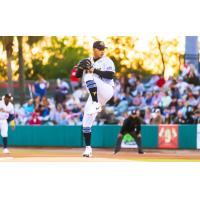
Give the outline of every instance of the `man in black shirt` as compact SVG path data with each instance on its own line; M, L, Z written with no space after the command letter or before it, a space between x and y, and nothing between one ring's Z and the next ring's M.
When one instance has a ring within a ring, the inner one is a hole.
M116 145L114 151L115 154L119 152L121 148L121 146L122 140L125 134L128 133L134 138L138 147L138 152L139 154L143 154L144 153L142 148L141 141L141 121L137 114L136 110L133 110L128 118L125 119L119 134L118 135Z

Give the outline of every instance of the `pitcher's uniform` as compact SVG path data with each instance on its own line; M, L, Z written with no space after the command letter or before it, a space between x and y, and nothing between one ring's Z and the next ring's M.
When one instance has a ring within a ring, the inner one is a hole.
M114 93L114 81L113 79L109 79L103 78L97 74L96 73L90 74L92 73L85 73L84 71L83 76L83 84L87 81L93 79L97 86L97 90L98 102L103 106L111 99ZM110 71L115 73L115 67L113 61L109 58L105 56L104 56L95 62L92 56L89 58L91 61L94 68L101 71ZM84 127L86 127L91 128L95 119L97 115L97 113L90 115L87 114L87 110L88 110L92 103L92 99L90 94L89 97L87 101L84 109L83 126Z
M113 81L115 71L115 67L113 61L109 58L104 55L104 49L106 48L104 42L100 41L97 41L93 43L94 57L91 57L81 60L77 66L77 70L76 75L77 79L82 77L83 84L87 89L89 96L84 109L83 124L82 131L85 141L86 148L83 154L84 157L92 157L91 138L92 133L91 128L94 122L98 112L101 112L103 106L111 99L114 94L114 79Z
M4 137L8 137L8 124L7 119L9 118L9 114L14 115L14 108L12 103L10 101L7 106L4 101L5 100L1 100L0 103L0 110L2 109L7 112L0 111L0 126L1 136Z

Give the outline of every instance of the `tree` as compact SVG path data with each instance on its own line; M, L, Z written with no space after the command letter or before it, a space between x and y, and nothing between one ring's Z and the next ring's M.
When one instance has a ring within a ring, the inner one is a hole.
M143 76L149 75L150 72L144 68L143 61L144 61L142 56L141 55L141 54L135 47L139 39L138 37L124 36L112 36L107 38L106 43L109 47L107 51L107 55L112 59L115 64L117 73L116 72L117 77L118 77L123 74L127 76L128 76L133 72L138 74L145 75Z
M162 51L161 48L161 43L158 38L158 36L156 36L156 39L158 47L160 54L163 67L162 74L164 77L166 67L165 64L164 56Z
M49 40L49 44L41 48L39 52L33 55L32 56L32 65L31 67L27 67L26 72L28 79L37 79L38 73L46 79L66 78L70 78L69 77L71 70L81 59L89 56L89 52L85 49L82 47L77 45L77 38L75 37L65 37L61 38L55 37L51 37L49 38L45 38ZM49 55L46 59L45 55Z
M14 37L12 36L0 36L0 41L2 42L4 50L6 50L7 64L7 68L8 84L8 92L12 94L13 96L13 89L12 74L11 61L12 61L13 45L13 41Z
M149 40L149 51L144 53L144 59L145 63L144 63L146 67L151 69L153 73L162 74L167 78L170 76L175 76L179 73L180 66L183 62L182 61L183 59L181 49L180 50L181 44L181 38L176 37L172 38L168 37L159 37L155 37L151 39L153 40Z
M18 44L18 55L19 71L19 82L20 89L19 91L20 103L22 106L25 100L25 82L24 67L23 49L23 36L17 36Z
M7 76L7 67L6 62L4 62L0 57L0 81L4 81L6 76Z
M18 55L19 71L19 79L20 91L19 89L20 97L20 104L22 105L24 103L25 99L25 72L24 65L23 48L23 41L24 37L22 36L17 36L18 44ZM34 44L41 40L44 37L42 36L28 36L28 38L27 43L28 43L30 47Z

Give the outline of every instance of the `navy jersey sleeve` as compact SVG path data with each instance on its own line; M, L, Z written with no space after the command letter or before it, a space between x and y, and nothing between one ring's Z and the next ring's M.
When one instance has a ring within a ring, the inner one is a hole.
M109 79L113 79L114 77L114 72L110 71L101 71L97 69L94 69L94 73L95 73L103 78Z

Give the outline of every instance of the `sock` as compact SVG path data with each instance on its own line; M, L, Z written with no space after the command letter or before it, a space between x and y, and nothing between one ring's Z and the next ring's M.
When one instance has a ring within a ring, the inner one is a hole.
M91 133L84 133L85 141L86 146L91 146Z
M7 137L3 137L3 148L7 148Z
M89 127L83 127L83 133L85 141L85 145L87 146L91 146L91 128Z
M115 148L114 153L116 153L120 151L121 147L121 145L123 137L122 136L118 136Z
M86 84L89 91L91 95L93 102L98 102L97 91L97 87L95 82L93 81L95 80L88 80L90 81L86 81Z

